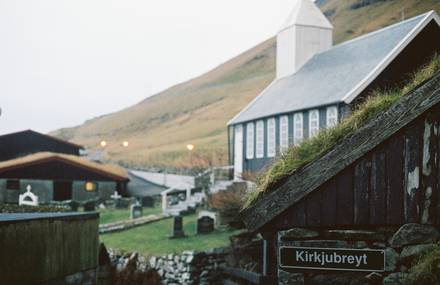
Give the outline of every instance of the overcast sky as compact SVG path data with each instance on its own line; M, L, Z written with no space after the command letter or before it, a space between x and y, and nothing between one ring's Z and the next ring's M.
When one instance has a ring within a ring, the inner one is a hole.
M46 132L62 127L78 125L88 119L124 108L177 83L190 79L207 71L276 34L282 23L288 15L295 0L0 0L0 106L3 111L0 120L0 133L32 128L38 131Z

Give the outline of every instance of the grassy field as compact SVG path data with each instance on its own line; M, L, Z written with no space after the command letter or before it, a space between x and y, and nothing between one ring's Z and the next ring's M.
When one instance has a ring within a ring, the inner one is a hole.
M103 224L112 223L125 220L129 220L130 218L130 210L128 209L106 209L104 210L99 210L100 216L100 224ZM145 217L149 215L155 214L159 214L162 212L161 205L157 204L154 208L143 208L143 216Z
M171 253L180 253L185 250L193 250L200 251L223 246L229 245L229 236L240 233L237 231L216 231L210 234L200 235L195 235L196 225L196 214L184 216L183 220L185 233L188 237L180 239L168 239L167 236L171 233L172 219L168 219L129 230L117 233L101 235L100 240L105 243L106 247L123 251L137 251L146 256L157 255L161 255Z
M227 165L227 142L226 123L255 97L272 81L275 75L275 55L276 49L275 38L268 40L205 74L194 79L175 86L124 110L92 119L77 127L64 129L54 132L56 136L82 144L93 151L104 138L109 142L105 156L115 162L122 162L126 165L152 167L150 166L184 168L195 164L185 147L188 143L196 146L195 151L206 158L198 161L207 161L219 165ZM399 21L404 13L406 18L434 9L440 12L440 0L416 0L382 1L357 9L351 9L352 5L360 0L327 0L321 9L326 12L334 26L334 42L338 43ZM130 141L130 147L120 147L123 140Z

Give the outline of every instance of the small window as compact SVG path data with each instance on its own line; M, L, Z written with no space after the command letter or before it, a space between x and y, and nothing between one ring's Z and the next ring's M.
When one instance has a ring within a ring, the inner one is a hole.
M326 117L326 127L329 128L336 126L336 125L338 121L338 110L336 106L332 106L327 108Z
M280 131L279 129L280 135L280 150L281 152L285 152L288 148L288 116L281 116L280 119L280 127L279 125Z
M85 183L85 190L88 192L92 192L97 190L97 184L98 183L89 181Z
M294 145L297 146L300 144L303 139L303 115L302 113L298 113L294 115Z
M257 158L261 158L264 157L264 122L260 120L261 121L257 121L256 126L256 156Z
M311 110L309 113L309 137L312 138L316 136L318 134L319 130L319 111L317 110Z
M20 190L20 181L18 180L7 180L6 183L6 189L13 190Z
M248 123L247 126L246 146L247 149L246 154L246 158L249 159L253 159L254 157L254 123Z
M270 118L267 122L268 126L267 124L268 131L267 129L267 140L268 144L267 151L267 156L270 157L274 157L276 154L276 123L274 118Z

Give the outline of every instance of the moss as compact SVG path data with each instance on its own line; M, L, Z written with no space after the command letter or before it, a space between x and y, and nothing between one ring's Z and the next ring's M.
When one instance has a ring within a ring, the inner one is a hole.
M407 84L402 88L397 88L385 90L375 90L368 99L357 107L352 114L341 122L335 127L321 131L316 137L306 140L298 146L291 147L275 161L267 171L257 178L257 189L249 194L243 208L247 208L280 182L297 170L326 153L344 138L352 134L357 130L386 110L400 98L419 85L436 74L440 69L440 56L436 54L429 63L410 76Z
M411 285L434 284L438 284L440 281L440 245L436 245L434 248L420 258L409 271L409 274L405 281L405 284Z

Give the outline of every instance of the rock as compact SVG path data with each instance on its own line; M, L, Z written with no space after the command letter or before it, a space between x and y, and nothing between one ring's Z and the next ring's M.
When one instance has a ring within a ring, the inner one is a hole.
M395 250L391 248L387 248L385 251L385 271L389 272L391 271L395 271L399 259L399 255Z
M374 249L375 248L383 249L386 248L386 243L382 242L374 242L373 245Z
M314 238L319 236L319 233L315 231L310 230L301 228L295 228L288 230L279 232L279 239L282 240L290 240L301 239Z
M383 283L383 285L403 285L408 274L399 272L395 273L393 273L384 278Z
M336 285L340 284L355 285L366 284L365 279L363 274L359 273L331 273L327 274L320 274L314 275L307 279L305 284L309 284L330 285Z
M365 276L365 280L366 279L369 281L377 283L380 280L382 280L382 274L375 272L373 272Z
M417 258L428 251L434 247L434 245L432 244L422 244L418 245L412 245L404 247L400 255L400 257L404 260L413 259Z
M417 244L433 243L439 239L440 235L439 231L435 227L428 225L423 225L411 223L412 224L406 224L401 227L393 236L390 240L390 245L395 248L399 248L406 245Z
M329 231L324 231L322 234L323 237L331 239L339 239L352 241L353 240L379 241L386 241L386 235L383 233L374 231L358 230L327 230Z
M304 241L294 241L290 243L294 246L305 247L311 247L332 248L352 248L347 241L335 240L306 240Z
M301 273L294 273L286 272L282 270L279 270L278 273L278 284L281 285L304 285L304 275Z
M354 244L354 248L360 249L367 248L368 246L368 244L364 241L356 241Z

